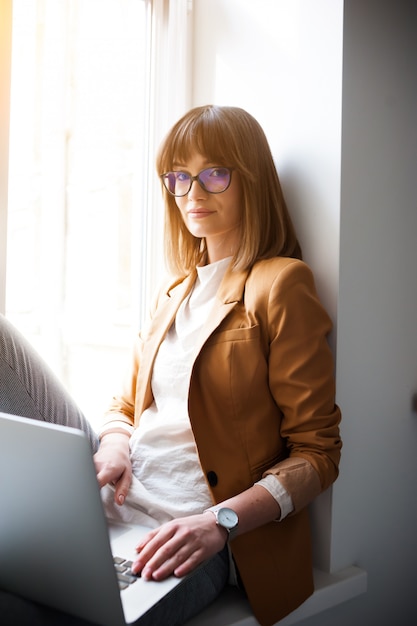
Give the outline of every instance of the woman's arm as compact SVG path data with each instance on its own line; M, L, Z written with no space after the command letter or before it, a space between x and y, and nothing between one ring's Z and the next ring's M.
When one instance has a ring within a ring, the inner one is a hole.
M335 403L335 387L333 358L327 339L331 326L331 321L318 298L312 273L308 266L301 262L294 262L286 267L276 278L271 288L268 307L270 345L269 366L269 383L272 394L283 415L279 433L285 439L289 457L266 471L264 475L272 474L277 477L292 499L295 513L307 505L337 478L341 444L339 431L340 409Z
M138 558L133 562L132 570L136 573L140 573L144 579L161 580L172 574L180 577L185 575L223 548L228 538L227 531L216 523L216 519L212 512L207 511L201 514L173 520L148 533L137 546ZM240 535L279 518L280 510L276 501L267 490L257 484L242 493L224 501L220 505L232 508L238 515L239 521L236 536Z

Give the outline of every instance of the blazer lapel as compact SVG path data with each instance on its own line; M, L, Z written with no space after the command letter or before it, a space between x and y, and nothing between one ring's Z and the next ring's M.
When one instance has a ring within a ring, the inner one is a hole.
M159 298L157 307L151 321L146 334L146 339L141 356L136 386L135 417L137 421L143 410L149 406L153 400L153 396L151 388L151 375L154 362L159 347L166 335L174 320L180 304L191 290L195 280L196 273L172 283L169 287Z
M187 277L172 284L160 299L149 329L143 352L141 356L141 366L139 370L137 382L136 412L138 416L152 402L151 381L151 374L155 358L160 345L164 339L175 318L177 312L180 305L190 292L196 279L196 271ZM248 273L247 271L232 271L228 269L222 281L216 296L213 308L208 318L204 323L193 353L193 363L206 341L228 314L242 298Z
M193 354L193 362L194 362L203 346L210 336L218 327L224 319L237 304L241 301L246 281L248 275L248 271L233 271L228 269L221 283L214 302L213 308L209 316L205 321L201 330L198 341L195 346Z

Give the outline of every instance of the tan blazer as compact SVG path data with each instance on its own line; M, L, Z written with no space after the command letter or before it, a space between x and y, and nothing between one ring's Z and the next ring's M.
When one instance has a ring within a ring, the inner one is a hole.
M275 258L258 262L250 271L227 272L218 291L213 311L205 323L199 344L195 348L195 358L190 382L189 413L201 464L215 503L220 502L247 489L267 473L275 474L291 496L295 511L281 522L273 522L236 538L230 545L256 619L264 626L273 624L300 605L313 591L311 551L307 505L337 478L341 445L339 433L340 410L335 404L333 361L326 337L331 328L330 319L318 300L311 271L302 261L286 258ZM143 411L153 400L150 383L153 364L158 348L174 319L179 306L189 292L196 278L194 274L176 282L159 293L148 329L138 340L131 373L120 396L115 398L107 417L108 422L115 419L137 424Z

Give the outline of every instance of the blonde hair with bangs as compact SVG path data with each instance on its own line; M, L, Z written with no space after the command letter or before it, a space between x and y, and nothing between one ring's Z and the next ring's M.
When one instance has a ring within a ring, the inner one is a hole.
M301 250L286 205L269 145L263 130L255 118L241 108L209 105L195 108L187 113L173 126L160 146L156 164L158 175L172 170L176 162L184 163L195 153L199 153L213 163L234 169L233 176L237 171L240 177L243 199L240 244L233 260L233 266L237 269L249 269L257 260L280 256L292 257L301 259ZM192 235L185 226L174 198L163 188L165 204L165 223L164 244L166 261L169 269L174 273L189 273L195 266L204 262L206 255L205 241Z

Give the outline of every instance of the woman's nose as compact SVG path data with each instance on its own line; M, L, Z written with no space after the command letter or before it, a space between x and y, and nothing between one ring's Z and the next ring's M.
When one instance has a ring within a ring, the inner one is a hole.
M192 199L193 198L198 198L205 197L206 193L206 192L197 179L193 180L190 189L188 193L188 197Z

